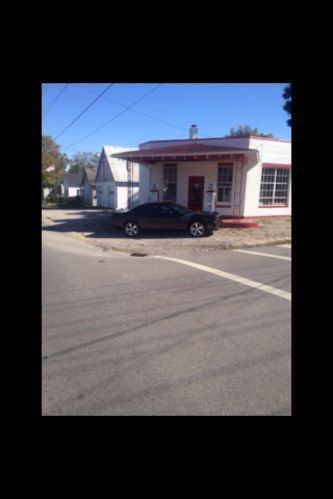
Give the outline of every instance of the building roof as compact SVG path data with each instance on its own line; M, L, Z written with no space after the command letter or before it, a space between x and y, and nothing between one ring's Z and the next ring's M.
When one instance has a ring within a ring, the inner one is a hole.
M83 174L81 173L77 174L65 173L63 176L63 182L67 184L68 187L80 187L82 179Z
M177 139L155 140L150 140L140 144L140 146L144 146L146 144L162 143L175 142L179 142L183 143L191 141L195 141L197 143L204 143L208 141L217 140L223 139L223 140L251 139L255 139L271 141L275 141L282 142L291 143L291 139L282 139L273 137L269 137L249 135L244 135L242 136L235 136L213 137L202 138L188 139Z
M201 144L191 141L191 142L179 145L174 145L157 148L143 149L129 151L113 154L113 157L124 159L135 162L149 162L169 160L175 160L180 161L201 159L199 160L210 159L221 159L227 156L237 157L249 152L255 152L256 150L247 148L229 147L205 144Z
M112 176L115 182L128 182L128 175L126 163L126 158L118 158L117 154L125 152L129 153L134 150L134 148L117 146L108 145L104 145L103 148ZM133 171L133 176L132 181L139 181L138 175L138 171Z
M91 186L91 187L95 187L96 170L98 169L94 168L84 168L84 173L82 179L82 183L83 183L85 178L87 178L88 182Z

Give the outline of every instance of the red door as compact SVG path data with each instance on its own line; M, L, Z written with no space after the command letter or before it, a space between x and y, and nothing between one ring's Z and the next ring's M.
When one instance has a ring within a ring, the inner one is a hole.
M189 176L188 195L188 208L197 211L202 211L203 207L204 189L204 176Z

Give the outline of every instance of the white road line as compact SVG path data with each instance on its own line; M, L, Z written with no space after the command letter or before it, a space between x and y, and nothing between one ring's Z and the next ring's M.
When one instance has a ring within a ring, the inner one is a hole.
M291 302L291 293L269 286L262 283L247 279L237 275L199 264L185 260L175 258L156 255L153 254L154 258L162 259L186 265L194 268L200 270L222 277L265 292L278 296L287 300Z
M261 252L258 252L246 250L237 249L239 250L233 250L234 252L238 252L253 255L257 255L274 258L286 260L290 261L291 259L291 257L282 256L278 255Z
M277 246L280 246L278 247L291 248L291 244L282 244Z

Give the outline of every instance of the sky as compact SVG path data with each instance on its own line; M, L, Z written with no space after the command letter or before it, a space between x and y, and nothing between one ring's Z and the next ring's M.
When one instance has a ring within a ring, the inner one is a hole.
M77 152L101 152L102 146L106 144L137 148L139 144L151 140L165 140L189 138L189 129L192 124L197 125L199 137L222 137L229 134L231 128L236 128L240 125L249 125L256 128L263 133L272 133L275 138L291 139L291 129L287 124L288 114L282 109L285 101L282 97L283 89L288 83L115 83L93 104L94 100L107 89L109 83L52 83L44 82L42 86L42 134L51 136L60 147L60 151L71 157ZM91 106L68 129L64 130L87 106Z

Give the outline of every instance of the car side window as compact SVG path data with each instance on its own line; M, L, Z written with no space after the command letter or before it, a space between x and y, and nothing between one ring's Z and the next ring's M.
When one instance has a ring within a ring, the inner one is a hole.
M142 205L144 206L139 206L133 210L132 209L132 214L137 215L144 216L142 215L147 215L150 210L150 207L146 205Z
M164 216L167 215L171 215L173 213L170 207L166 205L159 205L156 210L158 215Z
M161 205L156 205L156 214L162 216L168 215L172 215L173 213L172 208L170 208L170 206L163 204L159 204Z

